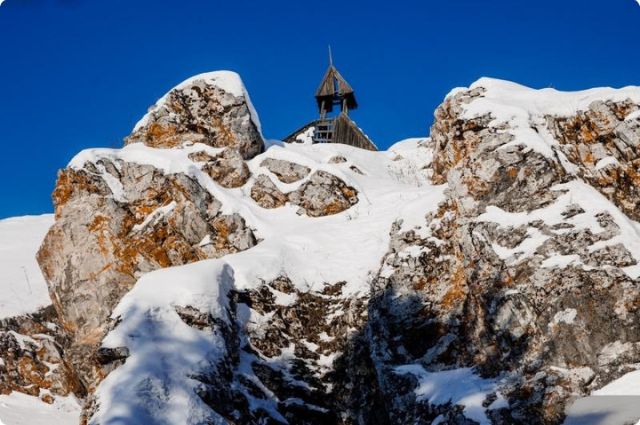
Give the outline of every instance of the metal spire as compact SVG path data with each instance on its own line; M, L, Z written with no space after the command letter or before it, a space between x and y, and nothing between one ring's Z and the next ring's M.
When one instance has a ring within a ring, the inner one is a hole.
M328 45L329 62L329 63L332 68L333 64L332 53L331 47L332 46Z

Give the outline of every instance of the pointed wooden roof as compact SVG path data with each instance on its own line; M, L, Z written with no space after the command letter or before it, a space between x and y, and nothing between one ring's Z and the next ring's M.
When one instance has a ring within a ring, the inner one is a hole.
M330 64L316 92L315 96L320 110L324 106L326 112L332 112L334 104L341 104L343 100L346 100L346 105L348 109L357 109L357 104L353 88L349 84L339 72L332 63Z
M335 94L343 96L353 92L352 88L333 65L330 65L326 72L316 93L315 97L332 96Z

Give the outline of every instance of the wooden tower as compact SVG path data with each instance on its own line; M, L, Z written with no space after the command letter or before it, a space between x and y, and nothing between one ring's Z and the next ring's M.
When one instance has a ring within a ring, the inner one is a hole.
M349 111L357 108L358 106L353 89L340 73L334 65L330 48L329 51L329 66L315 94L320 118L304 126L283 140L288 143L301 143L305 142L318 143L341 143L369 150L377 150L376 146L348 116ZM340 111L334 116L328 116L337 109Z
M320 114L320 118L325 118L327 112L332 112L335 106L339 106L341 112L348 114L349 110L356 109L358 105L355 97L354 90L342 76L333 64L331 50L329 50L329 66L316 92L315 96L318 106Z

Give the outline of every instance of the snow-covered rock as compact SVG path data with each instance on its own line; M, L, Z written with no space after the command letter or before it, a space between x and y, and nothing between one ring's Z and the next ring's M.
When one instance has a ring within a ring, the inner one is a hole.
M136 128L124 148L84 150L61 172L55 193L56 219L38 255L63 331L52 326L57 351L80 386L53 394L54 401L73 392L83 399L83 421L96 425L120 422L159 424L243 423L306 424L439 423L552 424L564 421L565 407L635 369L640 360L640 226L636 221L638 194L636 185L640 88L600 89L577 93L534 90L503 81L482 79L466 89L455 89L437 110L431 138L405 140L380 153L337 144L273 144L263 153L257 117L237 76L215 73L189 79L160 100ZM7 329L7 340L35 359L39 357L27 343L40 337Z
M152 147L167 148L179 146L187 141L206 144L215 147L233 147L245 158L253 157L265 148L258 116L253 107L248 94L238 74L228 71L217 71L194 76L176 86L152 106L149 111L136 125L132 133L126 140L126 144L140 142Z
M403 423L430 422L459 423L461 414L470 419L468 400L458 398L455 391L424 406L421 395L432 374L471 368L484 379L492 379L493 386L472 403L485 407L484 417L474 413L476 421L499 423L562 423L565 407L575 396L586 395L628 370L640 360L637 344L640 339L638 301L640 297L640 228L632 213L640 198L624 177L609 180L610 187L594 183L589 176L597 162L583 162L571 152L584 149L601 150L600 158L615 156L619 170L636 170L635 144L640 136L634 129L634 113L640 103L640 88L594 90L567 94L551 90L534 90L503 81L482 79L467 89L454 90L438 109L431 134L435 147L433 154L433 181L447 184L446 199L419 229L396 227L369 305L369 323L374 362L386 399L394 400L389 410ZM427 372L398 374L398 368L417 364ZM623 354L610 356L613 342L627 348ZM442 401L448 398L463 410L455 409ZM506 400L497 408L492 404L496 399Z

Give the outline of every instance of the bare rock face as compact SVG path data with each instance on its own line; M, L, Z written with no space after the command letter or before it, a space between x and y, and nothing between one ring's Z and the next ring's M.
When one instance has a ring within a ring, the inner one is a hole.
M179 146L186 141L203 143L215 147L232 147L240 153L243 158L248 159L263 151L264 147L257 117L253 111L251 104L238 75L234 73L221 71L197 76L184 82L172 90L155 104L126 140L126 144L141 142L151 147L170 148Z
M228 148L216 156L212 156L205 152L198 152L190 155L190 159L200 162L204 162L203 169L212 179L225 188L235 188L243 186L248 180L251 174L247 165L238 151L234 149Z
M39 397L46 403L52 403L55 396L66 396L70 394L81 396L85 393L84 389L71 366L67 362L64 357L63 347L66 343L59 331L55 309L49 307L31 315L0 320L0 394L7 394L16 391Z
M634 220L640 220L640 142L640 106L630 101L617 102L607 101L598 101L591 104L588 109L570 117L547 117L547 124L554 137L560 142L562 151L570 161L579 167L579 175L599 190Z
M282 193L275 185L267 175L259 175L251 189L251 198L262 207L268 209L277 208L285 205L288 199L286 194Z
M310 176L308 181L302 184L300 188L289 194L289 201L295 205L300 206L309 216L316 217L330 215L342 212L358 202L357 192L354 188L349 186L337 177L323 171L317 171Z
M280 191L270 178L265 175L259 175L251 190L251 196L262 208L277 208L289 202L300 207L301 211L312 217L326 216L339 213L346 210L358 202L358 198L356 189L348 185L340 179L333 175L323 171L316 171L303 183L297 189L287 193ZM302 171L295 172L293 166L302 167L296 164L286 163L292 165L286 165L279 169L282 174L275 173L282 182L293 182L301 180L305 167L297 169ZM274 161L269 166L274 167ZM284 164L287 161L279 161ZM310 173L307 168L306 173Z
M389 423L376 390L374 370L366 350L366 337L363 332L367 316L367 297L343 295L342 290L345 283L327 284L322 292L300 291L285 275L254 289L233 292L232 303L236 311L234 315L240 326L241 336L228 345L234 353L226 364L232 372L229 382L219 385L208 385L204 400L219 414L229 420L248 424L279 423L273 411L291 423L318 424ZM261 408L251 407L251 400L260 400Z
M462 406L430 405L415 396L420 374L399 372L399 365L418 365L425 373L472 368L488 385L483 404L487 419L499 424L561 424L567 404L633 369L633 364L639 361L640 324L640 279L630 277L625 268L638 264L628 247L620 242L627 221L615 207L604 208L596 188L632 217L636 216L639 198L631 178L637 165L633 147L640 140L634 119L624 119L639 107L633 104L596 102L574 117L529 117L526 130L536 134L553 134L556 140L548 155L516 138L523 131L516 120L503 120L492 113L470 114L465 110L487 94L482 86L455 93L438 108L432 134L436 148L433 161L435 181L448 184L447 199L436 214L427 215L423 231L392 229L392 241L369 303L369 332L372 355L385 400L391 399L390 414L400 423L468 423L461 415ZM605 181L597 178L608 167L615 176ZM509 401L496 409L489 406L500 396ZM599 160L607 161L608 166L596 166Z
M310 171L308 167L293 163L288 161L271 158L266 158L260 165L266 168L277 176L280 181L284 183L293 183L302 179L308 175Z
M112 309L142 273L159 268L184 264L206 258L216 257L250 248L256 243L255 236L238 215L223 215L220 211L221 204L195 180L183 174L165 174L152 166L102 159L96 163L87 162L82 169L67 168L61 172L53 196L56 209L56 222L49 232L38 254L38 260L49 285L51 296L64 328L73 335L74 344L68 355L77 357L74 362L83 378L92 381L89 377L96 373L87 363L87 353L92 352L104 335L106 323ZM118 188L122 192L114 196L113 189Z

